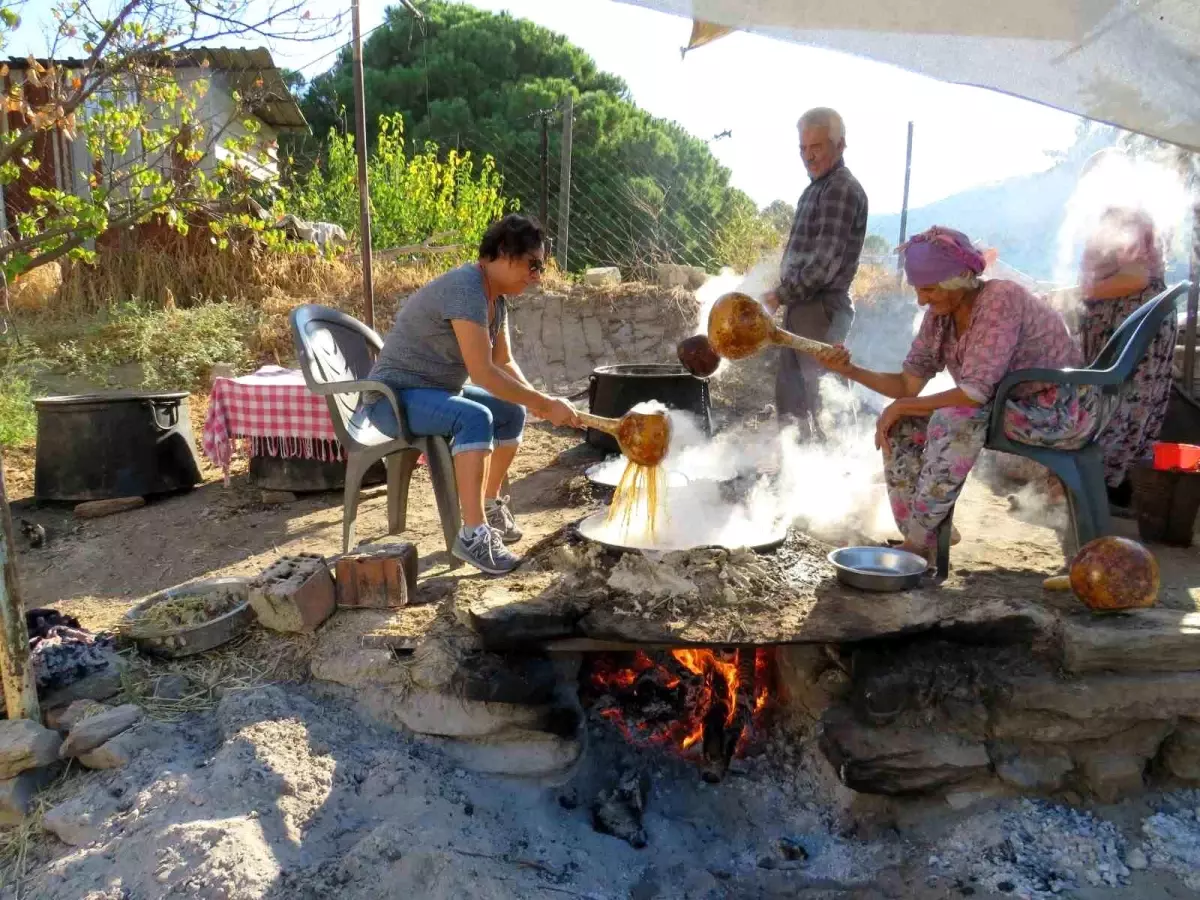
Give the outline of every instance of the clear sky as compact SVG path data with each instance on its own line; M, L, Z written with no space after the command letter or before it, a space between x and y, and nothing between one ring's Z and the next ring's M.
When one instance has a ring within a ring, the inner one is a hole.
M475 0L471 5L532 20L562 34L587 51L602 68L624 78L637 104L658 116L673 119L698 137L708 138L729 129L733 137L711 142L713 153L731 170L733 182L763 206L776 198L794 202L807 180L798 157L795 122L801 112L812 106L834 106L845 116L848 133L847 163L866 187L873 212L895 212L901 207L907 120L915 121L911 205L920 206L972 186L1047 168L1052 154L1072 145L1077 117L982 89L952 86L871 61L746 34L734 34L679 57L690 33L690 22L610 0ZM332 55L311 64L350 38L347 14L343 36L321 43L280 42L272 48L277 64L317 75L332 63ZM15 56L45 50L39 27L46 21L45 0L33 0L24 7L25 22L9 49ZM368 30L381 22L386 0L362 0L363 29Z

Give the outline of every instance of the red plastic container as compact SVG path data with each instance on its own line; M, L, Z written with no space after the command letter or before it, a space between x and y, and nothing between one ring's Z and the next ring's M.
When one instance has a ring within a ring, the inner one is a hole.
M1154 456L1153 468L1160 471L1191 471L1200 469L1200 446L1186 444L1155 442L1153 446Z

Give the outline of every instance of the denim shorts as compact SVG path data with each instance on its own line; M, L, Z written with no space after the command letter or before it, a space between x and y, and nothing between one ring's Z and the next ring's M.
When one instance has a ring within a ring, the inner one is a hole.
M497 445L515 445L520 443L526 416L525 407L496 398L479 387L468 385L459 394L440 389L420 388L397 389L396 393L410 433L420 436L441 435L451 437L452 455L470 451L490 451ZM389 437L398 437L399 430L391 405L385 397L379 397L373 403L357 412L356 416L364 414L375 428Z

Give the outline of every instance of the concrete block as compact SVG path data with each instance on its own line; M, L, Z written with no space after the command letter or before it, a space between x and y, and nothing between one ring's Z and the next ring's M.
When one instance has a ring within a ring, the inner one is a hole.
M336 593L333 578L323 557L311 553L281 557L251 583L249 601L261 624L270 629L283 632L313 632L333 613L336 603Z
M395 543L362 546L340 558L336 565L337 604L342 607L386 609L404 607L415 596L418 558L416 545L409 543Z
M600 286L614 284L619 284L621 281L621 273L619 268L615 267L598 267L588 269L585 274L585 283L592 286Z

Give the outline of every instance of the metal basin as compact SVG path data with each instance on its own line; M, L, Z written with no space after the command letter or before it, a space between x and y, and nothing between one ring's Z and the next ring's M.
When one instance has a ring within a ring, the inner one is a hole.
M929 563L918 555L892 548L863 546L843 548L830 552L827 558L835 568L838 579L845 584L864 590L880 592L896 592L918 587Z

